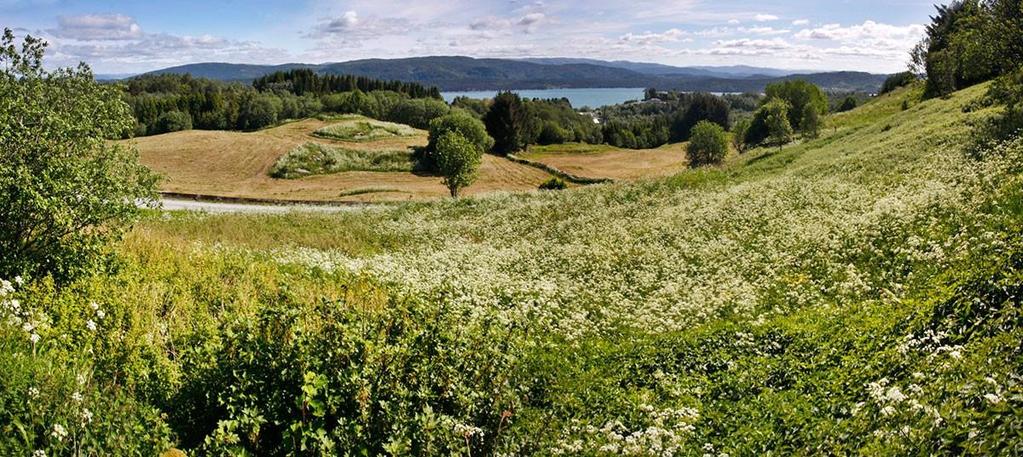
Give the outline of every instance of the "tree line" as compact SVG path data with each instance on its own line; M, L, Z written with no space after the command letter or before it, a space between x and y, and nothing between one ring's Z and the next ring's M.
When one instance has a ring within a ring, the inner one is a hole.
M366 78L322 77L315 79L299 76L295 79L298 83L263 83L251 85L223 82L177 74L139 76L123 83L123 98L131 108L136 122L132 132L136 137L191 129L218 130L255 130L274 125L284 120L304 118L326 113L357 113L380 119L403 123L425 129L431 120L447 113L449 109L435 88L427 89L421 85L370 80ZM350 82L355 90L338 92L334 89L347 89ZM287 74L279 74L273 78L288 78ZM299 70L291 76L304 74Z
M427 98L442 99L438 87L429 87L416 83L393 80L389 81L360 76L348 75L320 75L310 69L296 69L294 70L277 72L263 76L254 80L252 84L254 88L262 92L271 91L275 92L284 91L301 96L309 93L319 95L335 93L361 91L361 92L390 91L406 95L412 98Z

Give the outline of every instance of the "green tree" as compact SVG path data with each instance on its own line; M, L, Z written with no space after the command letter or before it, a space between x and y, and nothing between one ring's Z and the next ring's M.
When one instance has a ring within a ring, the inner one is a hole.
M487 130L491 136L495 140L494 151L500 154L508 154L523 149L526 145L526 111L522 100L517 94L510 92L501 92L495 98L484 119Z
M478 171L482 158L482 151L473 143L458 132L453 131L444 134L437 141L436 159L439 171L444 178L443 182L448 188L453 198L457 198L459 190L472 184L478 176Z
M192 121L191 116L180 111L170 111L160 115L157 119L157 133L167 133L188 130L192 130Z
M789 104L780 99L772 99L762 107L763 113L764 124L767 134L767 138L771 144L776 145L780 148L792 140L793 129L789 121L788 111L790 110Z
M445 134L451 132L457 132L472 143L481 151L485 152L490 150L494 145L494 139L490 137L485 126L481 121L465 111L457 110L447 115L431 120L429 128L429 141L427 149L435 151L438 140Z
M846 97L838 107L836 112L844 112L849 111L856 108L858 104L857 99L851 95Z
M790 126L802 126L802 116L806 112L805 107L809 105L816 109L819 114L826 114L828 109L828 102L826 94L814 84L801 80L792 80L769 84L765 90L765 103L773 98L781 99L789 105L788 118Z
M687 146L687 154L690 167L696 167L704 165L720 163L724 158L728 149L728 143L727 136L724 129L716 123L709 121L700 121L691 130L691 134L689 142Z
M17 51L12 31L6 28L0 46L0 215L0 277L10 278L17 274L40 275L50 274L60 282L91 271L108 253L107 244L121 235L125 227L138 216L137 202L155 200L155 176L139 163L136 150L108 141L120 137L136 125L116 86L97 84L87 65L50 71L43 70L42 61L46 44L37 38L25 37L21 53Z
M819 136L821 127L821 117L817 110L813 106L805 105L799 129L804 138L816 138Z
M735 122L732 128L732 142L737 151L741 153L745 152L747 142L746 141L746 137L751 127L751 120L747 117L743 117Z

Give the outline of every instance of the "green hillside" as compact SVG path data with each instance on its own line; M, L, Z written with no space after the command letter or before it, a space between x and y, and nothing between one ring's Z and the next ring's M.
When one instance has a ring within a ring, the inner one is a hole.
M1018 451L1023 423L1021 277L1023 273L1023 190L1019 167L1023 144L1017 141L980 154L966 154L972 124L995 114L981 105L984 85L923 102L920 88L902 89L847 113L832 115L818 140L731 157L724 166L644 182L377 208L336 214L244 215L152 214L118 247L122 260L105 274L58 291L40 283L16 292L24 308L50 314L38 349L15 333L0 334L0 383L8 387L0 409L14 415L28 407L47 416L21 429L26 441L44 440L58 422L85 438L146 429L149 443L123 442L123 447L172 445L201 453L285 454L297 448L311 454L354 448L353 454L590 455L804 455L1011 454ZM31 390L83 393L96 425L81 425L79 409L16 402Z

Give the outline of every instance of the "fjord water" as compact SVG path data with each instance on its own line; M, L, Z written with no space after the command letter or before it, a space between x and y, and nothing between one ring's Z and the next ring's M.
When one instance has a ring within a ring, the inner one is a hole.
M587 107L595 108L603 106L619 104L631 100L642 100L644 88L573 88L569 89L514 90L512 91L525 98L539 98L543 99L562 98L567 98L575 108ZM478 99L493 98L498 91L468 91L466 92L443 92L442 97L449 103L455 98L461 96Z

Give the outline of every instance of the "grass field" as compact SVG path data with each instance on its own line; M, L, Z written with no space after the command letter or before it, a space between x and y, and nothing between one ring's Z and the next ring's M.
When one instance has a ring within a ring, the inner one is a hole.
M271 177L285 179L296 179L314 175L326 175L352 171L403 172L412 172L416 163L410 150L358 150L325 145L316 143L307 143L288 152L276 161L270 171Z
M417 130L409 126L372 119L357 115L347 115L334 118L324 118L330 124L316 130L312 133L318 137L350 142L363 142L414 136L420 134Z
M20 339L21 366L43 378L60 366L68 375L38 385L14 375L0 379L23 399L40 385L45 399L83 390L86 398L62 407L10 402L8 407L54 411L46 423L65 423L77 437L101 432L81 424L79 407L87 407L99 417L132 417L137 430L150 430L153 441L201 454L340 453L371 455L1012 455L1018 451L1023 417L1023 311L1023 140L975 156L965 155L973 123L992 115L992 110L965 109L984 95L983 85L941 99L919 101L919 88L896 91L847 114L832 116L822 138L777 149L757 149L733 158L722 167L683 171L673 176L553 192L505 193L468 199L410 203L335 214L151 214L117 247L122 259L110 271L62 292L41 285L20 295L25 310L51 313L38 347ZM60 352L63 345L91 348L87 354ZM87 381L77 381L71 369L88 372Z
M426 132L418 130L414 136L352 142L313 138L312 132L330 125L334 122L308 119L253 133L214 131L187 131L141 138L134 140L138 145L143 163L164 176L160 190L171 192L229 197L306 201L394 201L443 198L450 195L439 177L405 172L349 171L307 177L300 179L273 179L270 172L281 157L311 142L325 146L370 154L381 151L407 150L412 147L426 145ZM519 191L534 190L551 176L543 171L493 156L485 155L479 180L464 191L468 196L504 191Z
M635 180L645 178L669 176L683 171L687 165L684 144L669 144L655 149L643 150L622 149L607 145L571 144L561 145L531 146L528 152L517 154L521 157L546 164L573 175L594 179L607 178L614 180Z

